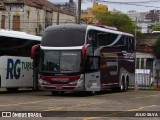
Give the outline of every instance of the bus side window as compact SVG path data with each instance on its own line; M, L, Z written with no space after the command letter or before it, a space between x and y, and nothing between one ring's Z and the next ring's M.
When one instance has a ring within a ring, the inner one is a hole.
M115 41L118 36L118 35L111 33L100 32L99 34L98 32L97 39L98 37L98 42L99 46L105 46L109 45L113 43L113 41Z
M102 32L100 34L99 32L97 37L98 41L98 45L100 46L102 46L106 45L107 41L107 34Z
M128 37L128 51L133 52L134 50L134 38L130 37Z
M91 30L88 32L87 39L87 44L89 44L93 47L97 47L96 33L96 31Z
M124 51L127 51L128 49L128 47L127 36L122 35L118 42L114 45L116 49Z

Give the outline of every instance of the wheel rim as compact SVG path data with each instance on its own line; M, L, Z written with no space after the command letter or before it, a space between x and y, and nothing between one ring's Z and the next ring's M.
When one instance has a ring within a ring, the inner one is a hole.
M123 84L122 82L120 88L121 90L122 92L124 87Z

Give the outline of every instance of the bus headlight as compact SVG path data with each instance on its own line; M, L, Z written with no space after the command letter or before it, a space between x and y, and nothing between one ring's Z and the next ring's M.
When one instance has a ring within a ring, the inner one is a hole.
M43 80L42 83L42 85L49 85L52 84L48 82Z
M72 85L77 84L77 83L82 81L84 76L82 74L79 79L68 83Z
M68 83L72 85L77 84L78 80L74 80L76 81L74 81Z

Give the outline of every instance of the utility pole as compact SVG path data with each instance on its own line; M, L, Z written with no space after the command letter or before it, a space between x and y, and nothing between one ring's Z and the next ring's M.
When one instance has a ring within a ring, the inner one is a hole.
M57 25L59 25L59 20L60 8L59 10L60 5L58 3L57 8L58 6L57 11Z
M135 50L137 50L136 45L137 47L137 28L135 28L135 35L134 33L135 41Z
M77 20L77 24L80 24L81 14L81 0L78 0L78 13Z
M11 5L9 5L8 12L8 28L10 31L10 23L11 19L10 21L11 15Z

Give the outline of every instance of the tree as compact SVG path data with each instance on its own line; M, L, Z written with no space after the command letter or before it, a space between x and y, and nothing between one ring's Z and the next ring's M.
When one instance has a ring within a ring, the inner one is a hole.
M160 23L158 24L153 25L152 30L153 31L160 31Z
M157 40L155 43L154 53L157 58L160 59L160 38L158 39Z
M139 27L133 22L131 20L127 15L120 12L121 11L114 10L113 11L109 11L104 13L97 12L97 13L94 11L96 17L99 22L98 24L110 26L115 27L119 30L125 32L134 34L135 33L135 29L139 29Z

